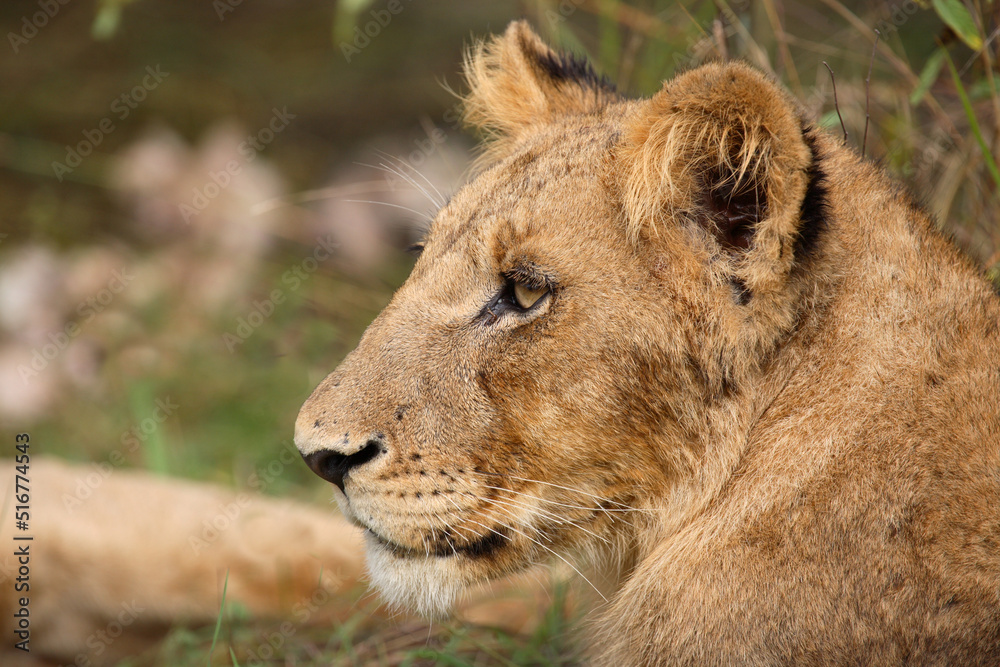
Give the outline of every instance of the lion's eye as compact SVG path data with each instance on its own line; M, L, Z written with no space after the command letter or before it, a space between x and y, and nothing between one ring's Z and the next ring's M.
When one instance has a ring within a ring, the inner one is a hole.
M515 270L501 274L505 281L500 289L483 307L478 315L479 320L489 325L500 321L501 316L508 315L519 319L507 320L512 323L517 322L523 323L542 313L550 301L555 288L551 278L533 272L528 275L523 275L528 272Z
M543 287L539 289L533 289L519 283L514 282L514 297L519 307L526 310L530 308L549 291L547 287Z

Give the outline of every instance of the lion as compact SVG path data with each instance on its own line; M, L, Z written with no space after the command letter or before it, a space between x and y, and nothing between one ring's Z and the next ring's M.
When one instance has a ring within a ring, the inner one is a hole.
M312 470L332 484L344 515L364 530L370 580L388 602L429 615L445 614L468 587L546 562L568 565L593 583L592 656L596 664L999 664L1000 644L1000 301L980 271L957 251L908 192L872 162L816 127L788 93L765 75L740 62L711 63L678 75L650 99L626 99L583 60L553 51L522 21L472 49L466 61L465 118L489 140L476 174L436 215L411 274L344 361L307 399L296 421L296 445Z

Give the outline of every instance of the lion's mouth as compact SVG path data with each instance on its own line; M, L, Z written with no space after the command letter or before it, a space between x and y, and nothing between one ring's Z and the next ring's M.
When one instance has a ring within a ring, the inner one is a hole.
M449 531L438 532L419 549L404 546L386 538L366 526L364 531L381 547L400 558L428 558L432 557L443 558L461 555L471 558L486 558L492 556L511 540L504 528L497 528L476 540L462 545L456 544Z
M383 537L371 529L365 526L365 534L373 539L378 545L397 556L402 558L407 557L417 557L417 551L405 547ZM422 556L426 554L421 553Z

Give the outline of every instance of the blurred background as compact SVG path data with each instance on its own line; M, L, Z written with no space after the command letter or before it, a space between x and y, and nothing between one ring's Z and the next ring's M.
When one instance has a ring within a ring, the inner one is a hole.
M290 440L297 410L310 391L347 353L406 276L413 261L404 250L420 237L441 199L463 184L476 140L462 131L456 96L462 52L476 37L502 31L510 20L527 16L552 43L586 55L628 95L649 95L674 73L716 58L741 57L773 73L795 93L813 118L906 181L960 247L1000 284L997 153L1000 146L1000 84L996 77L999 3L988 0L879 1L687 0L682 1L542 0L473 3L454 0L222 0L194 2L159 0L32 0L0 4L5 43L0 49L0 396L2 435L30 431L35 452L217 483L328 506L330 491L302 465L289 465L259 485L261 471ZM578 658L557 636L503 639L453 635L439 653L399 651L389 662L447 659L452 664L569 664ZM178 629L161 653L144 657L139 664L178 664L206 659L213 635ZM253 637L262 630L250 620L229 619L231 637ZM330 658L321 632L309 638L312 654Z

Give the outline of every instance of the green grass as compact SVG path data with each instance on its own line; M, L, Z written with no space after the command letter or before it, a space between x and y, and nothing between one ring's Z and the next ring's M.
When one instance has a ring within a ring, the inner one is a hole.
M417 621L374 621L363 601L359 611L341 623L332 623L326 618L295 626L292 633L283 632L282 621L262 621L251 618L246 612L223 601L216 624L207 628L177 628L153 651L123 663L120 667L169 667L198 664L243 666L289 664L370 667L453 665L464 667L488 665L506 666L570 667L584 663L575 629L581 621L566 609L566 585L554 587L553 603L538 626L531 634L513 635L495 628L453 622L428 624Z
M228 578L229 572L227 570L224 582L220 605L220 609L214 631L212 637L212 642L208 652L207 667L211 667L212 660L211 659L217 643L223 620L223 612L225 608L226 599L226 595L228 587ZM230 650L232 655L232 648Z

